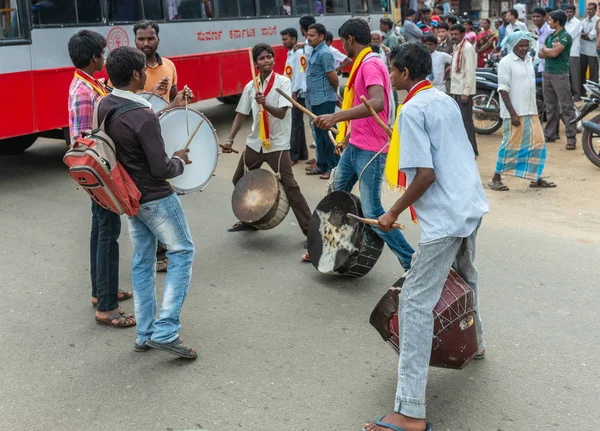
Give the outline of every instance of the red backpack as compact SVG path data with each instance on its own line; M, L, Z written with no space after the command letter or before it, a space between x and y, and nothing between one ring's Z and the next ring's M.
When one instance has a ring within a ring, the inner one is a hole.
M117 160L116 149L114 142L105 132L105 128L108 123L126 112L145 107L139 103L131 102L115 107L108 112L103 122L98 127L98 109L101 99L96 102L93 117L93 131L83 132L81 137L77 138L64 156L63 161L69 168L69 174L92 198L97 203L104 208L121 215L135 216L138 212L141 193L125 169Z

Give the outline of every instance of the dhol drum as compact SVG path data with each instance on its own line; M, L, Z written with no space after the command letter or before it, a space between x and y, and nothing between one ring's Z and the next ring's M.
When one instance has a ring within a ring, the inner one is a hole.
M268 230L277 226L284 220L288 213L290 208L288 199L283 187L275 174L270 171L263 169L255 169L247 172L237 183L232 196L232 208L235 215L240 221L251 225L260 230Z
M307 247L313 266L322 273L336 275L345 275L353 277L360 277L366 275L374 266L383 251L384 242L371 228L347 216L347 212L363 218L362 208L359 198L344 191L334 191L321 200L312 215L307 236Z
M149 92L136 93L151 103L153 112L158 112L166 108L169 104L165 99L160 96L153 94Z
M434 321L434 327L430 366L455 369L462 369L471 362L478 352L473 291L457 273L451 269L443 288L441 296L433 311ZM401 278L388 291L377 304L370 317L370 322L380 334L384 340L390 344L395 351L399 353L399 331L398 310L401 291L405 279Z
M201 113L188 107L187 114L185 108L173 108L163 113L159 119L167 155L171 156L177 151L183 149L189 138L187 132L188 126L190 136L202 120L200 127L194 136L189 146L189 156L193 163L185 166L184 174L169 180L175 191L180 194L187 194L203 190L212 179L217 166L219 152L218 139L214 128L207 118Z

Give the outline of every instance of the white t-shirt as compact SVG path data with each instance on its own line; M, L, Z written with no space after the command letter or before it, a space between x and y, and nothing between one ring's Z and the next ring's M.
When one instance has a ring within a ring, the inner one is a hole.
M334 61L334 66L336 70L343 62L344 62L347 57L346 55L342 53L336 48L332 46L328 46L331 51L333 55Z
M570 51L570 57L580 57L581 47L581 43L582 23L578 18L574 17L572 19L566 22L565 27L566 31L571 35L572 39L572 43Z
M466 238L473 233L481 219L490 209L483 189L472 146L464 127L460 109L456 101L439 90L433 88L419 92L401 109L399 121L401 133L400 162L400 169L405 172L409 183L413 181L417 168L433 168L436 176L435 181L414 205L422 229L421 243L427 243L441 238L452 237Z
M434 87L441 91L445 92L445 78L444 80L446 66L452 63L452 56L444 52L439 51L435 51L431 54L432 62L432 70L433 78L431 81Z
M247 138L247 146L258 152L268 153L278 151L290 150L291 120L291 109L287 110L285 117L281 120L269 114L268 115L270 138L270 149L265 149L260 139L260 113L259 106L255 100L256 90L253 82L251 80L245 87L242 94L236 109L236 112L246 115L252 114L253 123L251 133ZM266 104L271 106L280 108L285 107L292 107L291 103L277 92L275 88L279 88L291 97L291 81L283 75L275 74L275 80L272 88L266 97ZM272 74L264 82L259 84L260 91L264 92Z

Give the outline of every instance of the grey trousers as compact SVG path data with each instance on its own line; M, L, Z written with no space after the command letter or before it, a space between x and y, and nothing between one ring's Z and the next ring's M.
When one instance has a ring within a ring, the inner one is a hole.
M582 85L585 84L587 79L586 74L588 67L590 71L590 80L594 82L598 82L599 74L599 69L598 58L595 56L589 56L581 54L580 58L581 78L581 95L585 95L585 90Z
M543 94L547 117L547 122L544 133L546 139L558 139L557 134L562 106L562 119L565 125L566 134L568 143L576 143L576 137L577 129L576 124L570 124L576 117L575 108L572 97L570 87L569 73L559 74L554 74L543 72Z
M582 94L581 89L582 89L581 72L581 64L580 57L571 56L569 60L569 69L571 89L572 97L575 99L580 99Z
M446 237L420 244L413 256L411 267L407 274L401 293L398 314L401 331L399 335L400 353L398 369L398 383L395 401L395 411L412 418L426 418L425 398L432 344L432 337L434 326L434 319L432 311L439 300L451 266L473 290L476 315L476 326L478 342L478 353L484 349L483 331L479 307L478 272L474 264L476 245L476 238L480 223L468 238Z

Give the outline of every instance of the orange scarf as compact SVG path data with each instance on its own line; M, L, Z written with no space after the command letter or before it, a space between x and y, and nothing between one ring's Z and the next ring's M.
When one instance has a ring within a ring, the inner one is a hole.
M75 72L75 77L88 83L100 96L104 96L108 94L104 86L98 81L92 77L91 77L86 73L78 69Z
M260 139L265 148L268 149L270 148L270 136L268 118L268 112L264 108L260 114ZM266 98L270 92L273 87L275 78L275 72L273 72L270 79L267 83L263 93ZM256 77L256 87L258 87L259 81L259 77Z
M399 118L402 107L407 103L418 93L424 90L431 89L433 84L428 80L423 80L415 85L410 91L402 104L398 107L395 125L393 131L386 161L385 174L391 188L398 188L405 190L407 186L406 174L400 170L400 133ZM417 223L417 216L413 204L410 207L411 218L413 223Z

